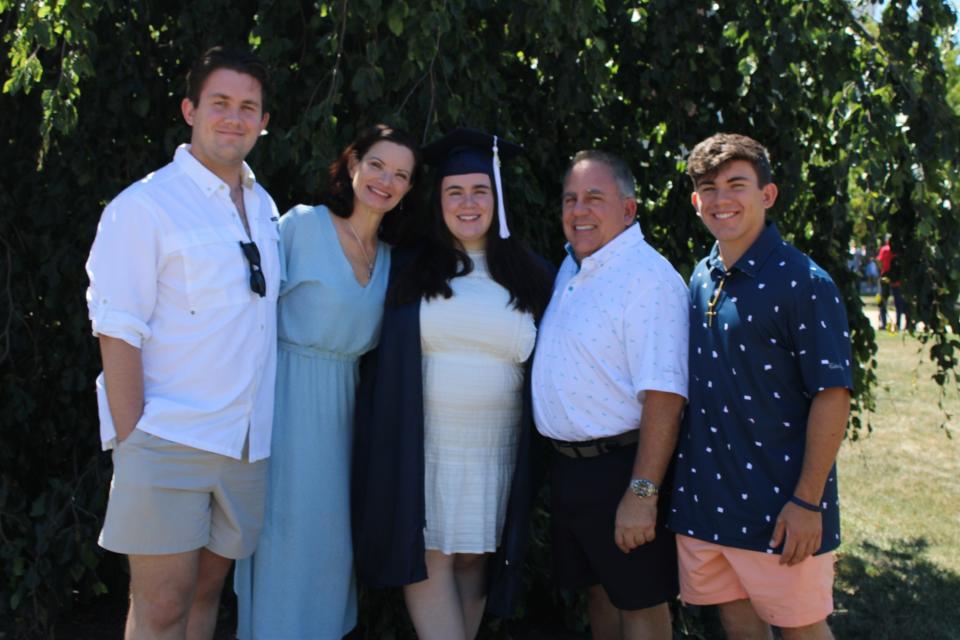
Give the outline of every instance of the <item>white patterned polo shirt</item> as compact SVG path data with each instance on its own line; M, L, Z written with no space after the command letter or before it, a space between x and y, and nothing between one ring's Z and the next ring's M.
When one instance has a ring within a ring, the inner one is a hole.
M578 265L571 254L563 262L556 278L552 298L540 324L532 374L533 407L536 425L542 435L558 440L576 442L617 435L639 427L645 390L675 393L687 398L689 297L685 283L670 263L646 242L638 223L634 224Z

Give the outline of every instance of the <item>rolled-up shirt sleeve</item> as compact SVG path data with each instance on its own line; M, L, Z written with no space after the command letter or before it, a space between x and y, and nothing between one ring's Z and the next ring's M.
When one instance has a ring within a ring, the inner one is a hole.
M86 266L90 283L86 295L93 336L103 335L121 339L138 349L151 335L149 322L156 304L159 248L155 222L146 205L133 196L122 194L104 209Z

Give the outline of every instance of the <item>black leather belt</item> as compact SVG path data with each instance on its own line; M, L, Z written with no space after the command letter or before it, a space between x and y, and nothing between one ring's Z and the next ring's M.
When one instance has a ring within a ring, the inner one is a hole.
M591 440L574 442L556 440L551 438L550 441L555 450L562 455L572 458L589 458L596 457L623 447L635 444L638 440L639 432L636 428L618 435Z

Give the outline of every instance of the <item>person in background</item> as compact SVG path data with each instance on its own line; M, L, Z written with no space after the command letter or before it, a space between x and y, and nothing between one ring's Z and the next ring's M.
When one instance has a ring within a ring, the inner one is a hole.
M509 233L498 159L515 157L520 147L483 132L461 128L424 148L425 159L438 170L433 206L421 245L395 253L379 350L365 359L358 403L353 484L354 533L359 580L370 587L402 587L408 610L420 639L475 638L485 609L493 615L509 615L518 590L532 496L531 461L532 429L527 378L528 362L536 340L536 326L548 298L552 270Z
M861 246L862 259L861 261L864 265L864 274L866 285L865 293L872 295L877 295L880 291L879 281L880 283L879 269L875 260L868 259L867 248Z
M766 149L751 137L718 133L694 146L686 166L693 185L692 204L717 243L696 267L690 281L690 401L681 432L675 463L675 487L668 525L677 535L682 600L693 605L717 605L728 638L772 639L771 625L778 627L785 640L832 639L826 619L833 608L833 551L841 542L835 461L847 421L852 384L850 335L842 298L831 277L809 258L782 239L775 224L765 217L778 195Z
M383 124L364 129L331 165L329 183L316 206L297 205L280 220L284 276L278 308L279 351L275 423L267 495L267 512L260 544L254 556L237 564L235 583L238 600L238 633L240 640L325 639L345 636L356 624L357 606L352 557L349 490L352 431L359 357L377 345L390 263L389 241L400 240L405 217L412 215L410 203L405 204L420 172L418 144L407 134Z
M592 150L576 153L563 180L562 221L569 256L562 262L541 327L533 369L533 401L537 430L551 442L550 481L555 580L562 588L587 588L589 621L594 639L669 639L672 635L668 604L678 593L674 536L664 528L668 502L668 468L676 442L679 418L687 395L687 293L682 279L665 258L646 242L637 219L636 183L625 161L607 152Z
M172 162L123 191L105 208L87 264L90 281L87 298L94 335L99 337L104 372L97 380L102 442L113 451L114 474L100 543L104 548L128 555L131 579L125 638L212 638L215 628L223 582L234 559L249 556L255 549L263 518L265 484L272 426L276 361L276 302L280 280L276 206L244 161L270 119L265 107L269 80L265 64L250 52L216 47L205 52L190 71L180 111L191 130L190 144L178 146Z
M903 329L907 326L906 304L902 296L898 259L898 254L891 249L892 235L887 233L884 243L877 254L876 261L879 265L880 283L880 294L878 299L879 311L879 325L881 329L889 329L894 332L901 330L901 319L903 319ZM896 323L892 325L888 324L887 304L892 293L894 299Z

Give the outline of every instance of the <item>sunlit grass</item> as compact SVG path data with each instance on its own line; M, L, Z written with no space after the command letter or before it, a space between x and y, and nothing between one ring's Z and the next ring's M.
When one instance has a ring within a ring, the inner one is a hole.
M830 620L839 638L899 639L904 638L960 638L960 425L956 417L960 411L960 398L954 388L944 396L930 377L933 368L917 339L882 332L878 333L878 380L876 413L869 417L874 432L856 442L844 442L838 459L844 544L838 551L837 580L837 614Z

